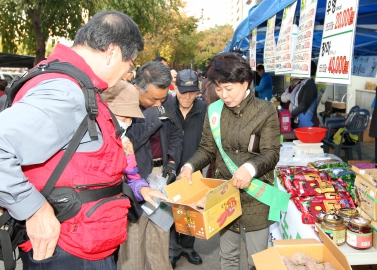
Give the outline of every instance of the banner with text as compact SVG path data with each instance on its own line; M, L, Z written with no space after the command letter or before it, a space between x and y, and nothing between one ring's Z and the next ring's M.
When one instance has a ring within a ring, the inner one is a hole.
M275 70L275 56L276 46L274 34L276 18L276 14L267 21L267 27L265 40L264 51L264 66L265 72L274 72Z
M317 71L316 82L324 82L342 84L351 84L351 74L354 44L355 28L357 20L358 0L327 0L325 12L325 17L322 41L318 63Z
M314 32L315 19L317 7L317 0L301 0L300 13L299 27L298 32L297 43L295 49L293 60L293 64L291 77L308 78L310 77L310 72L312 52L313 30Z
M256 58L257 60L256 54L256 50L257 32L257 28L255 28L251 31L250 35L251 39L250 44L250 50L249 48L250 54L250 65L252 70L255 71L256 71Z
M293 26L293 22L296 8L297 4L297 1L292 4L288 6L284 9L283 14L281 26L275 54L275 74L290 74L292 69L292 38L291 40Z
M356 76L367 77L375 78L377 74L377 56L359 56L358 58L354 57L353 62L352 71L352 75Z

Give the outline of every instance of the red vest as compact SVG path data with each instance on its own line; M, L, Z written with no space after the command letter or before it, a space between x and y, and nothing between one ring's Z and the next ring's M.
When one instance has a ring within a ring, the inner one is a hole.
M61 231L58 245L66 251L78 257L90 260L96 260L105 258L111 255L119 245L126 240L127 215L130 204L129 200L119 194L118 196L102 199L98 201L83 204L79 213L74 217L61 223ZM121 183L122 173L127 164L120 139L116 138L115 129L108 109L100 100L97 93L99 115L96 120L102 132L103 144L99 150L92 152L76 152L65 169L56 186L63 186L74 187L78 192L84 188L100 188ZM24 174L38 190L42 189L61 158L64 152L60 151L44 163L23 167ZM70 79L76 83L71 77L60 74L48 74L38 76L27 82L17 95L15 102L21 99L29 89L42 81L57 77ZM21 245L22 249L28 252L31 248L30 241Z

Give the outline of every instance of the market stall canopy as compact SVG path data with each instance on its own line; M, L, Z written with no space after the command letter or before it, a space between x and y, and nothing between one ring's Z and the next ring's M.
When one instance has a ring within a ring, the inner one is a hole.
M0 53L0 67L6 67L25 68L31 68L35 65L34 64L35 57L33 56L22 55L5 53Z
M267 20L275 14L277 15L276 22L275 39L277 40L279 33L279 28L281 21L284 8L294 2L293 0L265 0L260 4L255 6L250 9L248 19L249 23L247 28L245 25L244 20L236 30L232 40L228 44L224 51L238 51L243 53L248 50L249 44L241 41L246 38L249 41L249 34L252 29L258 27L257 44L257 62L263 62L263 51ZM354 48L354 55L356 57L365 55L369 56L373 55L377 55L377 25L375 17L377 16L377 0L360 0L359 5ZM326 10L326 0L318 0L313 39L313 45L312 56L316 58L319 54L322 38L323 26ZM299 14L300 0L298 0L296 12L296 18L299 19Z

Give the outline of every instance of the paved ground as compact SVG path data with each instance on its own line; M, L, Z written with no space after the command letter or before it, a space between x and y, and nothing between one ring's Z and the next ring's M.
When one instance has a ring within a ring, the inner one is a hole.
M177 263L176 270L209 270L211 269L216 270L220 269L219 243L219 236L218 234L207 240L197 239L195 243L195 249L201 256L203 260L203 265L196 265L190 264L183 256ZM242 254L245 254L241 258L240 270L248 270L246 255L244 246L242 243ZM20 259L17 263L17 267L16 270L22 270L22 264ZM5 269L1 263L0 270Z

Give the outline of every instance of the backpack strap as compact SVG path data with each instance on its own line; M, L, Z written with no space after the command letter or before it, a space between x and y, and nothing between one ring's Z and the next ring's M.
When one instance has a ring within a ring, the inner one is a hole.
M2 229L0 229L0 241L2 249L1 248L2 257L4 264L4 266L5 270L14 270L16 266L16 261L14 258L13 253L13 249L12 244L8 230ZM4 212L0 217L0 227L5 226L6 226L7 221L11 219L11 217L8 212L9 211L4 211Z
M45 197L46 197L50 194L60 177L73 155L76 151L83 137L88 129L88 123L87 118L88 120L89 116L88 114L82 121L79 126L77 130L73 136L68 146L58 164L49 178L41 192L41 194Z
M58 73L67 75L71 77L79 84L82 89L84 95L85 101L85 105L88 115L88 128L89 134L92 140L98 140L98 136L95 123L95 120L98 115L98 107L96 93L102 91L94 86L88 75L79 69L67 62L61 62L57 60L49 62L40 64L33 69L29 72L25 74L21 77L16 76L12 81L6 88L5 90L7 97L6 107L10 107L18 92L25 83L29 80L39 75L49 73Z

